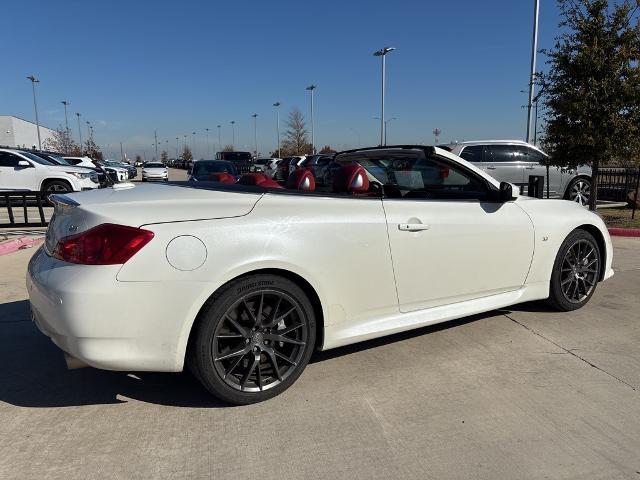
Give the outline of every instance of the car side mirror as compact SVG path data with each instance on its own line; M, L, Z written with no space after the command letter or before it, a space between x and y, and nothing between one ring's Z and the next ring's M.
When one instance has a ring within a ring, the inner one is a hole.
M510 201L514 199L513 188L511 184L507 182L501 182L499 188L499 192L498 199L500 203L504 203Z
M27 168L32 167L31 163L25 160L19 160L18 165L18 167L25 167Z

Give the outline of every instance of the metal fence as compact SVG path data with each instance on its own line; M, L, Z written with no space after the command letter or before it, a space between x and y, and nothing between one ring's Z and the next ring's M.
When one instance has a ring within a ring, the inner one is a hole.
M48 224L43 207L48 206L45 193L32 191L0 191L0 210L6 211L6 217L0 214L0 228L29 227L42 227Z
M617 202L626 202L629 192L637 192L640 179L640 169L636 168L604 168L599 170L598 181L598 199L603 200Z

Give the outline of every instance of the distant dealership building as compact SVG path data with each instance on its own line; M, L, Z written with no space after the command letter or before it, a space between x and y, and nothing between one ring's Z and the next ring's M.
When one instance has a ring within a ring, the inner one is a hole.
M29 148L38 147L38 136L36 124L11 115L0 115L0 146L17 147ZM55 131L41 125L40 126L41 141L43 145L46 139L53 137Z

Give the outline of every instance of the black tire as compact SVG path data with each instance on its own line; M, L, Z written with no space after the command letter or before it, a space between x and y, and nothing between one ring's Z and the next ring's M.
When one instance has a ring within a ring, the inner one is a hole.
M148 180L146 178L142 178L142 182L146 182Z
M63 180L48 180L43 185L42 190L48 194L59 193L65 193L72 192L73 190L70 184Z
M553 308L562 311L571 311L581 308L588 302L595 292L600 276L601 269L603 268L601 251L593 235L586 231L581 229L572 231L561 245L555 260L550 282L550 295L547 301Z
M188 367L205 388L215 396L230 404L243 405L264 401L281 393L294 383L307 365L315 345L316 330L314 313L311 303L301 288L291 281L277 275L257 274L238 279L221 288L204 306L198 318L187 355Z
M588 205L592 186L590 177L575 177L570 183L567 188L565 195L565 199L579 203L582 205Z

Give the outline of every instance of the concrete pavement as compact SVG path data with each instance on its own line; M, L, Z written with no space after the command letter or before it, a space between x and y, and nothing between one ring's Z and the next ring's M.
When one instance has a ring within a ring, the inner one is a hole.
M0 479L57 478L181 479L186 478L340 479L549 478L583 479L640 478L640 297L640 239L614 238L616 276L599 287L590 305L573 313L555 313L538 304L529 304L318 354L292 389L266 403L244 407L224 407L214 400L187 374L127 374L86 369L67 372L60 352L29 322L23 271L32 251L21 251L0 258Z

